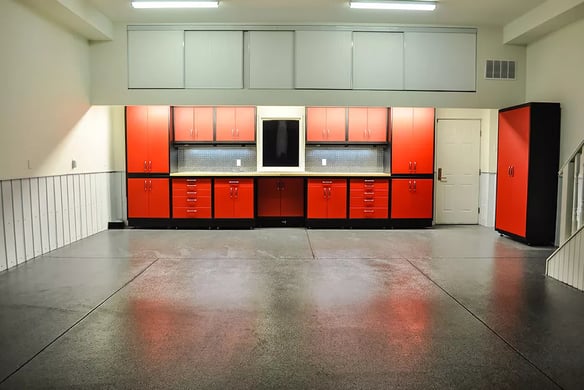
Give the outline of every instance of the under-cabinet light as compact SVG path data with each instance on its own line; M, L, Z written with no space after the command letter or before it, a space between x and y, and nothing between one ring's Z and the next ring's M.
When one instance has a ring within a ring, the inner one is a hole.
M220 1L136 1L138 0L130 2L133 8L145 9L149 9L178 8L217 8Z
M365 1L351 0L350 3L350 8L359 9L366 9L389 10L403 10L426 11L432 11L436 9L436 1Z

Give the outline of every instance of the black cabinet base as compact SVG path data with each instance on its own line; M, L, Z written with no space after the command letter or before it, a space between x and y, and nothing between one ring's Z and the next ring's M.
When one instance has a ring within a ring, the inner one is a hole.
M186 229L211 229L213 223L211 219L205 219L193 218L189 219L187 218L181 219L177 218L173 218L171 221L171 225L173 228Z
M519 236L496 228L495 230L502 235L506 236L514 240L525 244L531 246L555 246L554 240L549 238L545 239L545 238L528 236L526 237Z
M256 227L303 227L306 225L306 221L304 217L257 217L255 221Z
M392 227L398 229L411 229L432 227L432 219L392 219L391 222Z
M169 229L172 225L172 220L166 218L162 219L146 218L132 218L128 220L128 227L142 228L165 229Z
M230 229L252 229L255 227L255 223L254 219L214 219L211 226L219 229L223 228Z
M349 225L347 224L348 220L344 219L306 219L306 227L309 228L345 228Z
M381 229L390 227L390 219L373 219L369 218L367 219L351 219L348 221L348 225L350 228L361 229Z

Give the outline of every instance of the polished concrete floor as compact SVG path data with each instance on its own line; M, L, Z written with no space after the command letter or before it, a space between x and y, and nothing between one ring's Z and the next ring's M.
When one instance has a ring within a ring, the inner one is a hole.
M544 276L545 260L552 249L528 247L497 235L492 229L477 227L442 227L424 230L334 230L266 229L229 231L119 230L100 233L9 271L0 274L0 389L66 388L189 389L522 389L584 389L584 294Z

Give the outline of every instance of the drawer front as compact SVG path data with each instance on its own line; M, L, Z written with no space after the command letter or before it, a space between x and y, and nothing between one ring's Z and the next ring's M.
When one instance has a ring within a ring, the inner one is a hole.
M196 218L211 219L211 207L179 207L173 206L173 218L189 218L191 219Z
M387 207L383 208L384 207L350 207L350 219L387 219L389 215Z
M387 195L383 196L374 196L368 197L358 196L354 196L351 193L350 203L350 207L360 207L371 208L371 207L388 209L389 198Z
M173 207L211 207L211 199L210 195L204 196L187 196L173 195Z
M350 187L351 191L368 191L372 190L382 192L384 191L387 192L389 191L389 179L350 179Z
M172 187L173 195L188 196L198 195L205 196L211 196L211 179L205 178L203 179L172 179Z

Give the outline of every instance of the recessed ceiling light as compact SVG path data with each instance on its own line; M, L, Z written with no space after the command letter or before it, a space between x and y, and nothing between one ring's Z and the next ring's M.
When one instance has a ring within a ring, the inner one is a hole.
M131 2L132 8L145 9L151 9L174 8L217 8L219 1L140 1L136 0Z
M432 11L436 9L436 1L375 1L373 0L369 1L365 1L351 0L350 3L350 7L356 9L366 9L389 10L403 10L426 11Z

